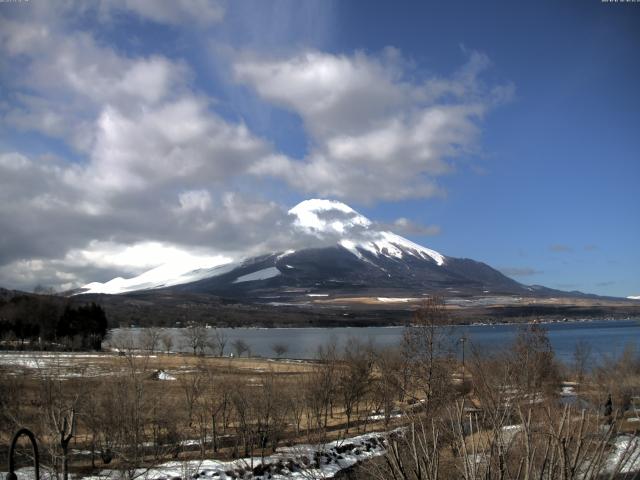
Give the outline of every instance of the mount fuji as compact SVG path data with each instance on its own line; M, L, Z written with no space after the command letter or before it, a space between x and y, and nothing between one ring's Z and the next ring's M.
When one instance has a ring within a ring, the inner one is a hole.
M124 279L119 277L105 283L89 283L75 293L112 294L158 290L177 292L204 293L228 297L258 300L300 296L305 297L321 297L333 294L348 295L387 295L418 296L426 294L498 294L543 295L548 289L522 285L483 263L472 260L446 256L432 249L417 244L378 225L343 203L330 200L312 199L301 202L288 212L293 248L222 264L184 265L162 265L134 278Z

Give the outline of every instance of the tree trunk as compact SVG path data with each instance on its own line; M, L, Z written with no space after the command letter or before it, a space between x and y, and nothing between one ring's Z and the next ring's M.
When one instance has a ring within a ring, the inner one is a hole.
M62 445L62 476L63 480L68 480L68 441L63 441L61 447Z
M216 420L215 415L212 415L212 444L213 452L216 453L218 449L217 444L217 435Z

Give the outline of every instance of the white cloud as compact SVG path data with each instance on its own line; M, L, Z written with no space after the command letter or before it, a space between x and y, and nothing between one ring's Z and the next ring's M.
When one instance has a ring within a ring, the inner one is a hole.
M307 52L284 60L274 60L246 57L235 63L234 70L238 79L253 86L264 99L299 113L310 131L316 136L322 137L365 130L404 102L406 86L398 81L396 67L358 53L352 56L334 55L318 52Z
M178 197L181 211L187 212L197 210L204 212L210 209L212 203L210 194L205 190L192 190L181 193Z
M105 107L96 123L96 137L95 146L91 153L91 165L82 173L91 187L98 186L101 191L126 191L156 187L169 183L182 184L188 187L203 183L227 180L245 171L251 163L270 153L270 146L265 142L253 136L244 124L233 124L225 121L208 110L207 101L191 94L166 103L135 112L128 113L110 106Z
M31 21L0 20L1 26L8 26L1 38L0 49L24 63L28 76L12 87L16 92L12 106L4 109L3 121L9 125L25 130L34 130L49 136L63 139L80 152L88 155L88 162L81 168L69 168L65 175L66 182L73 185L80 184L94 197L111 192L147 189L171 182L189 188L199 183L225 180L245 171L251 163L270 154L271 146L251 133L243 123L229 123L211 111L212 100L192 89L190 84L193 74L184 63L157 55L131 58L100 44L88 33L58 31ZM41 33L28 35L34 39L28 47L18 48L23 36L21 27Z
M132 101L155 102L167 95L169 90L176 87L188 73L188 69L182 64L157 55L139 58L130 58L120 54L110 47L98 43L92 35L83 31L63 32L52 26L31 20L23 21L0 18L0 24L3 32L0 36L0 45L5 54L23 62L22 76L14 79L17 85L31 87L42 93L81 96L83 101L99 105L106 102L118 102L124 106Z
M69 251L65 257L65 265L90 266L103 269L113 269L138 274L161 265L170 264L183 264L193 268L211 263L216 264L220 262L221 256L209 254L201 249L194 248L189 250L173 245L160 242L141 242L133 244L120 244L112 242L91 241L86 247Z
M89 33L77 31L65 32L53 22L49 24L36 19L14 20L0 17L0 53L12 61L7 65L13 72L5 76L12 95L11 105L0 109L0 117L4 123L22 130L34 130L65 141L82 153L90 151L95 140L95 119L106 106L129 112L144 110L184 94L191 79L191 71L183 62L170 60L160 55L131 58L97 42Z
M389 227L394 233L408 235L416 235L433 236L441 234L441 227L437 225L422 225L404 217L400 217L393 222Z
M405 63L396 50L387 49L378 57L358 52L350 56L310 52L283 59L264 59L246 55L235 62L234 69L237 79L253 88L264 99L299 114L313 140L311 150L306 158L297 160L275 155L261 160L251 169L254 174L278 176L300 191L367 202L439 195L443 192L436 182L436 178L452 170L450 159L475 150L480 121L488 108L508 96L508 87L489 91L483 87L477 75L489 64L485 56L472 52L468 63L449 79L431 78L421 82L408 80Z

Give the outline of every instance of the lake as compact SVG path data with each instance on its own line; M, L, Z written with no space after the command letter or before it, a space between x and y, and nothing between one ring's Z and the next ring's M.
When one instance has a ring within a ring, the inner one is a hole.
M288 351L282 357L294 359L307 359L314 358L318 347L334 340L341 346L351 337L366 342L370 341L378 347L398 346L402 338L405 327L338 327L336 328L275 328L271 329L251 328L223 328L217 329L225 334L228 340L225 350L225 355L232 352L231 342L242 338L250 347L253 356L274 357L272 346L277 343L287 345ZM640 320L604 320L600 321L568 322L544 324L557 357L564 362L570 362L576 345L580 341L590 344L593 360L608 356L617 356L622 353L626 345L631 343L637 347L640 340ZM498 325L475 325L446 328L452 344L464 336L467 340L465 349L468 354L474 348L482 352L495 352L508 347L514 340L521 326L516 324L502 324ZM185 344L182 329L172 328L167 330L174 338L173 351L189 352L189 348ZM129 329L137 337L144 329ZM457 349L461 355L461 346L458 342ZM214 329L207 330L213 336ZM114 329L113 334L122 329Z

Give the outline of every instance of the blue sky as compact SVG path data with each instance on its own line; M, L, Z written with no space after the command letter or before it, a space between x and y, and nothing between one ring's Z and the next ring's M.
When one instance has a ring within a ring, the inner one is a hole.
M519 2L238 2L160 1L64 2L54 5L35 0L0 5L0 286L32 289L37 283L66 289L89 281L136 274L167 259L189 255L234 257L284 245L288 240L277 228L287 221L286 210L307 197L340 199L374 220L390 224L404 217L405 230L397 232L445 254L482 260L524 283L617 296L640 295L639 213L640 147L640 4L591 1Z

